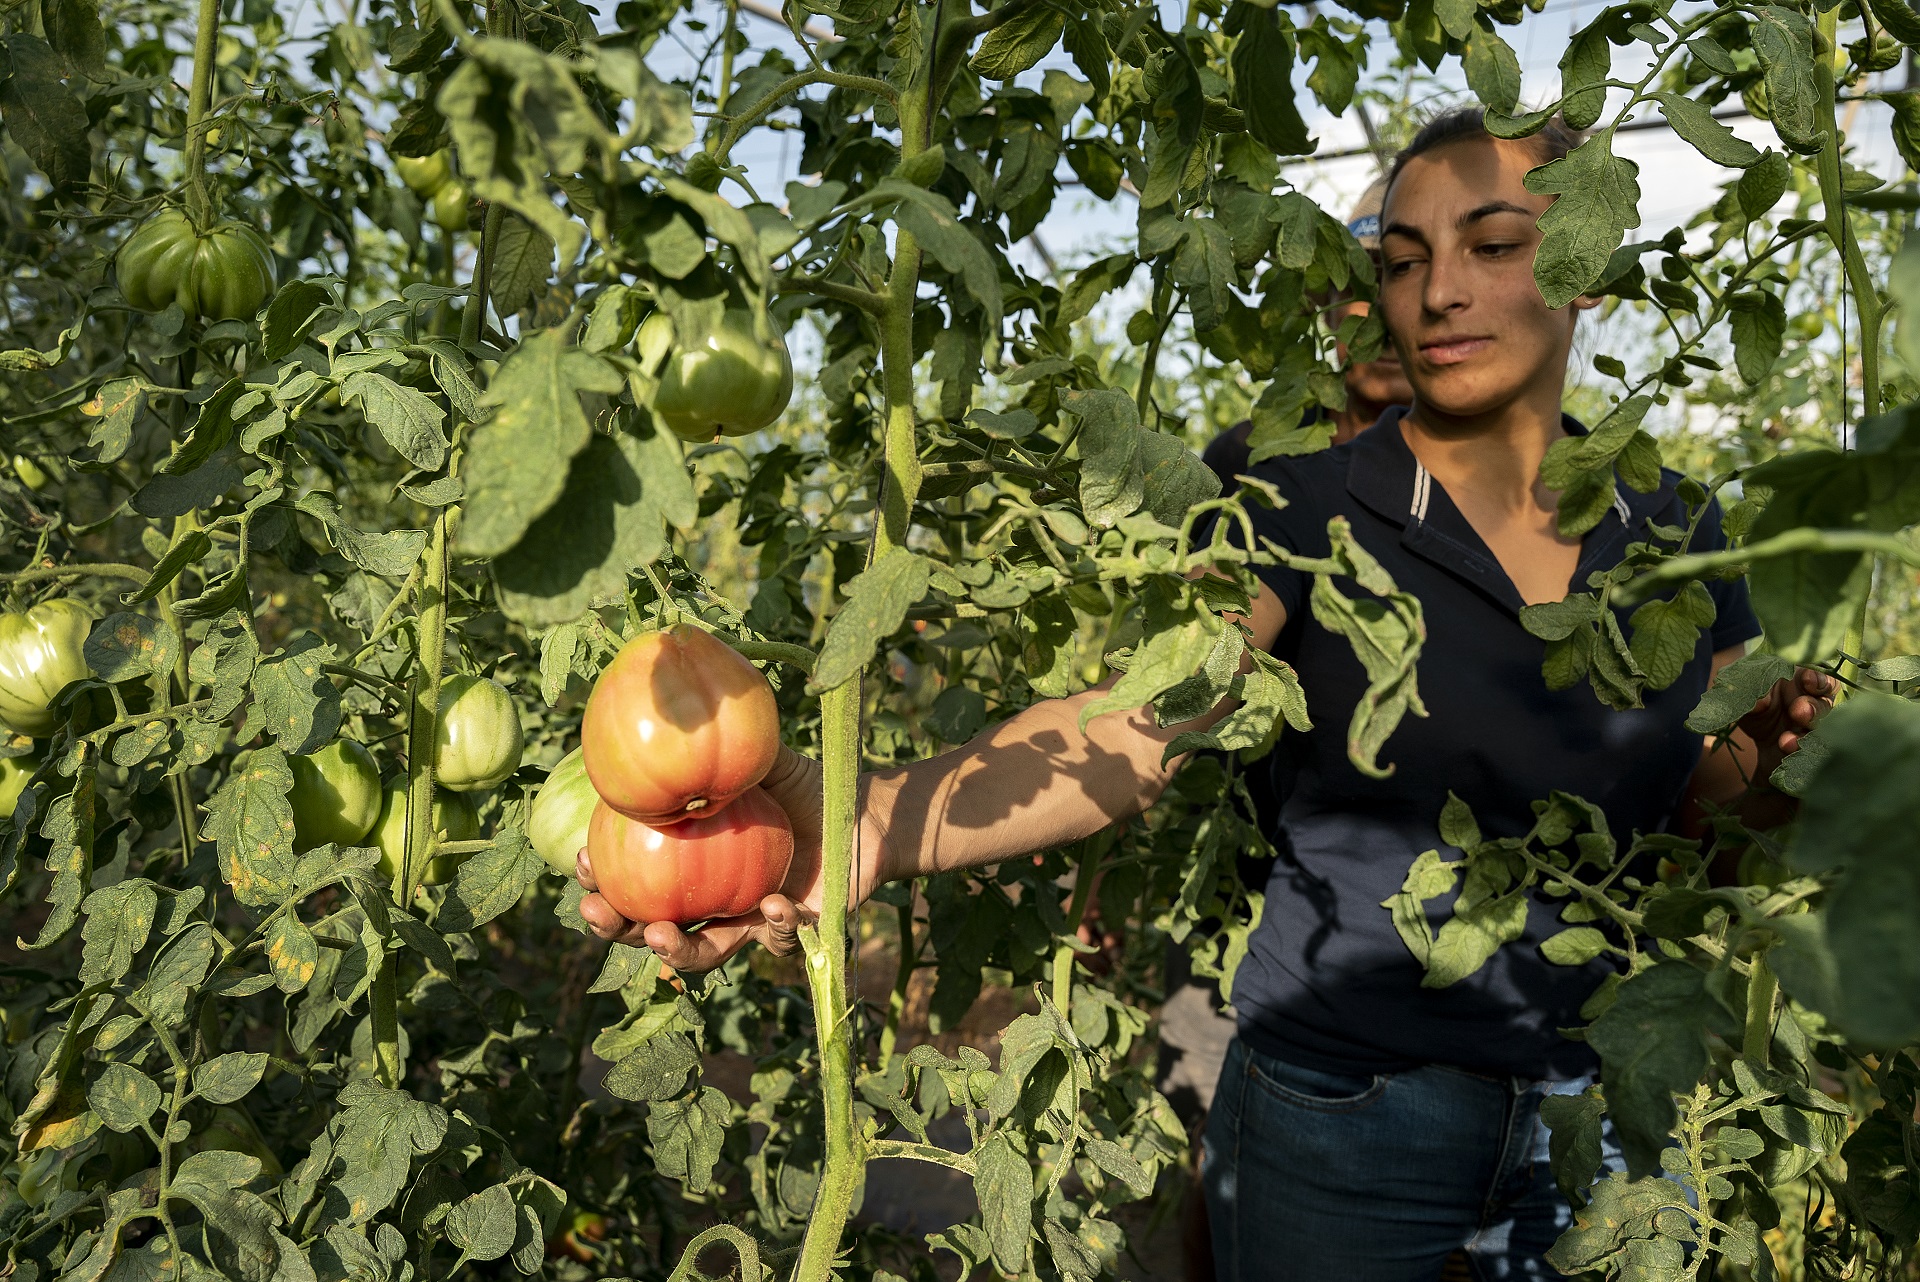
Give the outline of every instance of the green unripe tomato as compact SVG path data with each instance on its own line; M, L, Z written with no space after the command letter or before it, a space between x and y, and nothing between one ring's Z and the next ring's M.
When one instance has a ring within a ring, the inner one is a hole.
M556 765L533 799L527 830L530 843L554 871L564 876L574 876L577 852L586 845L590 819L599 798L586 773L583 749L575 748Z
M271 248L257 230L241 222L225 221L202 233L182 209L168 208L155 215L134 232L122 246L116 258L116 277L129 304L140 311L157 312L177 302L189 318L220 320L252 317L274 289L275 275Z
M418 195L430 197L452 178L451 150L443 148L425 157L396 156L393 161L395 171L405 184Z
M720 435L748 435L773 423L787 407L793 391L792 363L784 339L761 317L766 336L756 333L755 314L744 308L730 308L713 332L673 345L661 370L652 408L666 426L685 441L706 442ZM658 349L672 333L672 321L663 311L648 316L635 339L637 350Z
M58 599L40 603L24 613L0 614L0 721L15 731L38 738L50 735L62 721L52 706L60 691L72 682L90 675L82 650L94 621L91 610L77 601Z
M381 809L382 792L378 768L369 750L356 741L341 739L329 743L313 754L288 758L295 782L288 795L295 824L295 852L299 853L330 842L344 847L358 845L372 829Z
M431 198L430 217L434 223L449 232L463 232L469 229L470 223L469 209L470 193L465 184L456 179L450 179L436 189Z
M497 682L476 676L456 675L443 679L440 690L439 720L435 759L435 780L443 786L456 792L479 791L496 787L518 768L525 745L518 712L508 691Z
M380 851L379 871L391 881L398 876L405 853L407 796L405 780L400 778L382 793L382 803L371 838ZM443 842L473 840L481 834L479 820L473 801L464 795L436 790L432 818L435 835ZM444 854L433 859L422 881L422 885L439 885L451 880L460 864L470 856L466 854Z
M31 490L38 491L44 490L51 483L51 476L33 459L20 455L14 455L11 460L11 465L18 479Z
M42 762L42 754L37 751L27 755L0 759L0 820L9 819L30 778Z

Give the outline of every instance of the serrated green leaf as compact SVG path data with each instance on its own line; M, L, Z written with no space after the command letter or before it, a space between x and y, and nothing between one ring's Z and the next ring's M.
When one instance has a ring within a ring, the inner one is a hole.
M180 652L181 642L178 632L166 622L131 613L115 613L95 624L82 650L88 666L102 680L118 683L172 670Z
M585 392L615 395L625 386L619 371L598 356L572 345L559 330L544 330L527 337L505 361L482 399L494 414L475 431L462 469L469 497L458 536L462 552L477 557L498 557L513 548L527 532L530 525L559 500L568 482L570 462L588 445L592 430L578 398Z
M702 1193L710 1187L713 1168L717 1162L731 1116L731 1106L724 1094L712 1087L701 1087L695 1095L683 1100L650 1103L647 1118L648 1137L652 1145L655 1169L661 1176L681 1181L690 1193Z
M969 68L984 79L1006 81L1037 65L1061 38L1065 24L1065 15L1049 4L1037 4L1024 10L989 32L969 61Z
M160 1087L147 1075L128 1063L109 1063L88 1089L88 1103L109 1129L122 1134L137 1130L160 1108L163 1098Z
M831 621L810 684L820 690L831 689L857 675L872 658L879 645L900 627L908 610L926 594L932 565L925 558L897 546L848 583L848 599Z
M379 372L359 371L348 374L338 385L342 400L357 405L387 443L414 468L429 472L437 471L445 464L448 442L442 426L446 413L422 392L399 383Z
M1598 282L1627 230L1640 226L1638 164L1612 154L1609 137L1603 134L1588 139L1566 156L1528 173L1524 183L1533 192L1559 196L1538 222L1543 236L1535 260L1534 277L1549 308L1564 307Z
M206 832L215 842L223 876L241 903L258 906L277 903L294 889L293 816L287 797L294 780L281 747L267 746L256 751L236 769L209 802Z

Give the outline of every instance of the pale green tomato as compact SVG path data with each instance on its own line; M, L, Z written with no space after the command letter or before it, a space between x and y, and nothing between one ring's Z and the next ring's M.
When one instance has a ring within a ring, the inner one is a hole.
M288 795L295 823L295 849L297 853L331 842L344 847L357 845L367 836L380 812L382 796L378 767L367 748L355 741L342 739L331 742L313 754L288 758L295 784Z
M394 782L383 792L381 808L373 830L372 841L380 849L379 871L391 881L398 875L404 855L406 840L406 784L403 778ZM442 842L474 840L481 832L475 804L466 796L436 790L432 818L436 836ZM459 866L470 854L447 854L438 856L432 861L422 881L422 885L439 885L451 880Z
M65 686L90 675L82 651L95 619L90 610L79 602L58 598L35 606L26 612L0 615L0 721L19 733L41 738L51 734L62 722L52 705Z
M23 484L35 491L40 491L46 488L51 479L45 470L33 459L20 455L14 455L10 462L16 475Z
M451 151L443 148L425 157L395 157L393 163L395 171L405 184L418 195L432 197L452 176Z
M583 751L577 747L556 765L536 795L531 808L527 832L531 844L554 871L564 876L574 876L578 851L586 845L589 822L599 798L586 774Z
M433 222L448 232L462 232L469 229L470 221L469 209L470 193L465 184L456 179L450 179L439 187L433 194L430 201L430 216Z
M435 780L445 787L458 792L488 790L500 784L519 767L524 745L518 711L504 686L477 676L457 675L444 678L440 691L439 721L435 760Z
M0 819L6 819L10 817L30 778L42 762L42 755L37 751L27 755L0 759Z
M652 408L664 424L684 441L707 442L721 434L732 436L749 434L772 424L789 405L793 389L792 367L786 343L768 321L745 308L730 308L723 314L722 323L709 334L679 337L660 371ZM655 312L642 324L635 347L642 351L662 345L662 330L672 324L664 312Z

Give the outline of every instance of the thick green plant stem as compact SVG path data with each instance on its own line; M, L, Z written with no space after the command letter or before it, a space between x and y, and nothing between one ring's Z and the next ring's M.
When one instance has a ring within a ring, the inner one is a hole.
M193 219L203 225L211 221L212 203L206 186L205 163L207 127L204 122L210 104L219 22L220 0L200 0L195 37L193 66L186 125L187 139L186 170L188 186L188 210Z
M1084 843L1066 919L1066 929L1071 934L1077 931L1084 916L1100 863L1098 849L1090 843ZM1070 1019L1071 1011L1074 958L1077 950L1068 942L1057 944L1052 967L1052 1001L1059 1014Z
M824 1111L825 1158L820 1183L794 1274L794 1282L828 1282L865 1162L853 1107L852 1022L846 980L848 917L858 824L858 775L860 763L860 679L856 676L821 695L823 783L822 900L818 923L801 931L808 982L814 1009Z
M434 837L431 812L434 794L434 759L438 735L439 688L444 666L448 572L447 513L443 508L433 522L418 599L417 649L408 727L407 838L402 874L393 887L395 901L402 906L409 904L421 883L433 854Z
M1756 953L1750 960L1742 1051L1743 1058L1758 1068L1770 1068L1770 1054L1777 987L1776 979L1763 953Z
M912 887L918 883L910 883L908 902L897 907L898 935L898 957L895 979L889 995L888 1007L879 1047L879 1069L883 1073L890 1067L897 1043L912 976L916 968L917 950L914 934Z
M885 463L881 516L872 551L876 560L891 549L904 545L911 523L912 509L922 483L922 469L918 454L914 402L915 385L913 364L912 313L919 280L922 252L914 235L903 227L897 230L896 251L888 287L886 308L880 320L880 341L887 409L884 447Z

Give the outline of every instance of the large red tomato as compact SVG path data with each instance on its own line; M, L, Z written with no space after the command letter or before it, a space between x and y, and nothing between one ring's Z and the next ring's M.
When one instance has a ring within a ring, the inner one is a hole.
M652 825L669 824L719 809L764 778L779 752L778 710L772 690L760 672L736 650L696 626L682 624L629 641L600 676L587 705L582 730L582 747L587 772L599 797L624 816Z
M596 807L589 826L588 851L599 893L626 918L639 922L668 921L683 924L747 913L783 884L794 852L794 833L785 812L765 791L751 786L721 812L657 828L626 818L603 803Z

